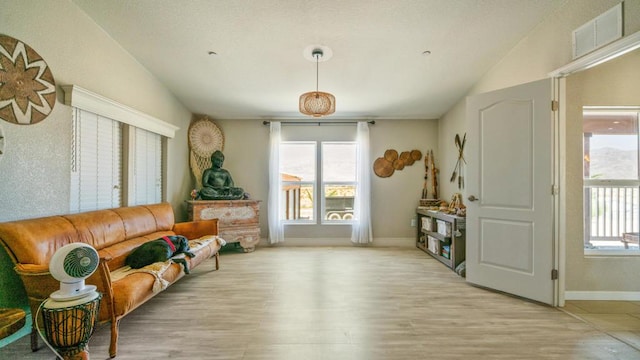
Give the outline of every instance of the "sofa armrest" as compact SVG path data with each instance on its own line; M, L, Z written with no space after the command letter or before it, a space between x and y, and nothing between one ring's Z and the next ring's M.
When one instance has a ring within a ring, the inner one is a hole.
M99 277L101 284L97 286L103 294L103 300L106 306L110 321L116 321L115 315L114 302L114 297L112 285L111 280L111 275L108 263L113 259L109 256L105 256L100 258L99 266L95 274Z
M89 284L95 285L97 287L97 291L101 292L103 295L103 299L107 299L109 300L113 298L112 289L110 271L108 266L108 262L112 259L108 257L100 257L99 262L98 268L96 270L86 281Z
M173 231L175 234L184 236L188 239L196 239L206 235L218 235L218 219L212 219L210 220L205 220L195 221L176 223L174 224Z
M28 298L38 304L48 298L50 294L60 288L60 282L54 278L49 271L48 265L28 264L17 263L14 269L21 279L24 285ZM31 310L37 310L37 305L36 308Z

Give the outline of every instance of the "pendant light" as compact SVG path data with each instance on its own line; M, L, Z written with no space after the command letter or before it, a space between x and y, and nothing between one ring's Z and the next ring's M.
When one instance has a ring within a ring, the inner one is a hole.
M299 99L299 110L302 114L309 115L313 117L320 117L332 114L335 112L335 96L329 93L318 91L319 65L320 57L321 59L324 54L323 50L319 48L314 48L311 54L316 61L316 90L302 94Z

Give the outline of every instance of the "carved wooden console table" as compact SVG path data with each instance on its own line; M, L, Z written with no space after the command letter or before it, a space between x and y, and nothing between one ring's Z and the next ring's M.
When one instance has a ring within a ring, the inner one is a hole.
M188 216L191 221L214 219L218 219L218 224L219 236L229 243L239 243L246 253L254 250L256 245L260 240L259 217L259 208L260 200L193 200L188 202Z

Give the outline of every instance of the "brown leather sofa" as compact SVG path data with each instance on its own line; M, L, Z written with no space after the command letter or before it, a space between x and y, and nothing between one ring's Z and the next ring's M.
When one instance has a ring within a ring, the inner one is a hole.
M157 276L143 272L136 272L118 280L112 281L111 272L124 266L126 256L141 244L168 235L182 235L191 240L200 238L207 235L217 235L217 220L175 223L173 209L169 203L100 210L82 213L23 220L0 223L0 241L15 264L15 269L22 281L29 299L32 314L36 314L39 306L51 293L59 288L59 282L50 275L48 267L49 261L57 249L69 243L78 242L88 243L98 250L100 257L99 269L85 282L96 286L103 296L100 308L100 322L111 322L111 331L110 356L115 357L117 352L118 324L123 317L158 293L152 290ZM191 270L208 258L214 257L216 269L219 268L218 252L221 246L220 241L214 240L194 251L195 257L186 259ZM174 263L160 276L170 284L184 276L183 266ZM35 328L31 335L32 351L37 350L37 334Z

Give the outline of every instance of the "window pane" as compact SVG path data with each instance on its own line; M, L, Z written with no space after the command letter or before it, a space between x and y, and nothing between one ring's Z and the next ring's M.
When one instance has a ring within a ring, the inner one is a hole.
M316 176L316 142L283 142L280 147L280 173L282 181L283 201L282 208L284 212L282 219L293 221L298 220L309 221L314 221L315 207L314 196Z
M637 249L638 230L640 217L639 208L638 155L638 113L629 111L612 111L587 109L583 113L583 133L584 219L584 249L612 249Z
M622 113L618 114L612 113L591 113L585 113L583 126L584 140L584 179L626 179L633 180L638 179L638 149L637 126L637 117L636 113L628 114Z
M280 171L283 176L292 176L301 181L315 181L316 175L316 146L315 142L286 142L281 144L280 149Z
M314 185L303 185L300 189L300 219L305 220L315 220L314 213L314 197L315 199L314 192Z
M313 220L314 208L314 186L310 184L302 184L299 182L293 182L283 181L283 195L281 208L284 212L282 219L287 220Z
M134 159L134 183L130 190L133 192L133 205L161 203L162 197L162 140L160 135L138 128L131 127L135 134Z
M355 185L337 185L325 184L324 187L325 205L323 217L324 220L332 221L349 220L353 219L353 213L354 199L356 187Z
M323 182L352 182L356 180L356 144L349 142L336 143L328 142L322 142L322 166Z
M121 198L122 178L121 174L122 162L122 128L121 123L84 110L74 108L73 127L72 126L73 137L71 153L72 161L71 167L70 212L78 212L117 207L121 206Z
M612 249L621 248L638 249L637 241L639 228L639 203L640 199L638 187L620 186L586 186L584 198L585 218L590 220L585 225L585 248Z

